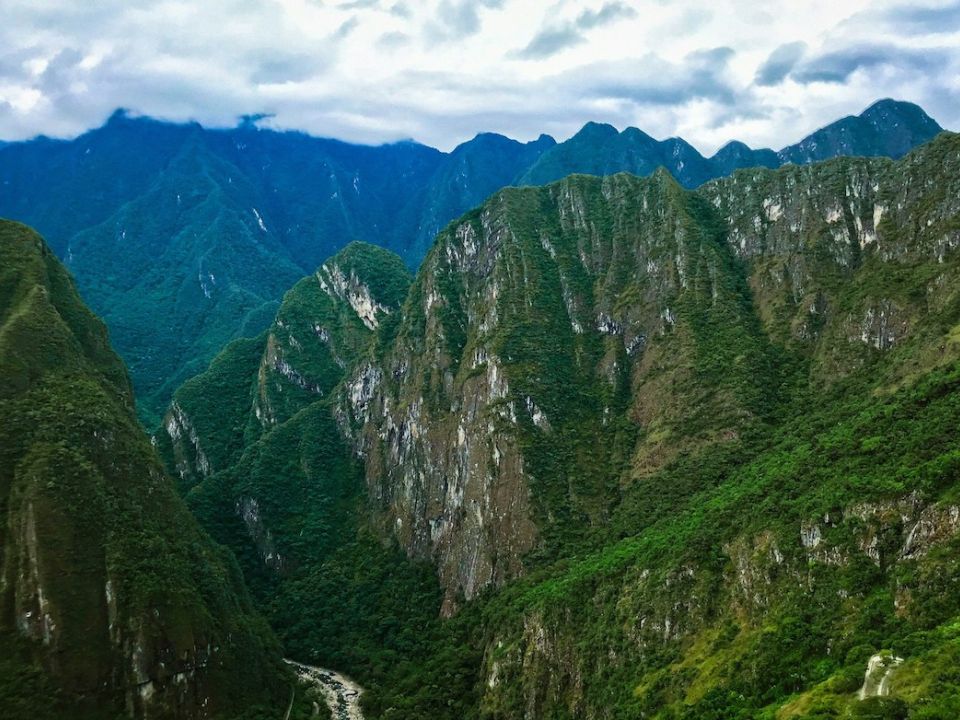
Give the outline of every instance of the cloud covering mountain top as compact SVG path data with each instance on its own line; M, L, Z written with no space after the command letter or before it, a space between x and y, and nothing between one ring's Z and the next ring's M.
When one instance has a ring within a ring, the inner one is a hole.
M660 0L355 0L163 1L144 6L117 0L86 4L44 0L5 9L0 45L0 139L15 140L42 134L68 137L100 124L116 106L171 120L195 119L209 126L234 125L238 116L263 113L265 124L364 143L411 138L447 149L483 130L528 140L546 131L562 140L590 120L638 126L658 137L682 135L708 154L734 137L756 146L778 146L844 114L858 111L876 97L891 96L919 103L948 128L960 125L960 2L918 5L895 2L813 0L804 4L777 0L759 5L728 0L667 3Z

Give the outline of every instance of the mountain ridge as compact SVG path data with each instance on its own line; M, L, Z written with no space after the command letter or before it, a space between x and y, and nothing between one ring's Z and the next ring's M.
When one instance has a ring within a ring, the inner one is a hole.
M239 335L253 336L266 327L286 287L352 240L367 240L399 253L410 267L418 264L443 226L504 186L550 180L575 172L649 174L664 165L688 187L746 165L772 165L770 152L729 145L710 160L680 138L657 141L634 127L622 131L591 122L571 139L558 144L546 135L527 143L484 132L447 154L412 142L375 147L264 129L247 120L235 129L206 130L197 124L175 125L118 111L100 128L69 141L42 140L9 144L0 149L0 213L36 225L77 276L80 291L98 314L107 318L116 344L132 372L142 416L149 427L156 423L174 387L203 368L226 342ZM866 145L819 139L819 152L870 151L877 136L876 123L900 123L895 145L878 149L893 152L926 139L937 126L932 120L911 131L923 110L905 112L906 104L883 101L857 126L869 130ZM168 276L130 274L128 268L167 266ZM206 198L205 210L181 208L179 198ZM144 311L165 318L159 327L143 322ZM798 159L818 155L811 150L799 151ZM142 229L142 234L124 235L132 225Z

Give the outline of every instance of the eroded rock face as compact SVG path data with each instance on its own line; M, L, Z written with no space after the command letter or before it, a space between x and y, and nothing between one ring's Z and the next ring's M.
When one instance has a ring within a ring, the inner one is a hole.
M333 261L322 265L316 276L321 288L336 298L347 302L367 328L371 330L375 329L379 322L379 316L390 312L390 308L374 299L368 286L360 280L355 270L350 270L347 275L337 262Z
M860 345L885 354L909 337L928 310L944 304L953 294L936 269L960 242L960 234L953 219L960 211L960 159L955 149L940 147L912 154L897 164L885 159L843 159L819 165L787 167L776 172L752 169L706 185L698 191L715 207L726 226L729 246L747 265L755 303L767 331L778 340L815 354L824 380L849 373L862 366L865 356ZM955 270L944 267L944 273L956 282ZM909 273L922 266L926 271L915 276ZM869 278L884 277L880 283Z
M593 465L622 484L651 476L684 448L736 439L762 410L772 379L766 379L763 358L778 344L810 360L813 382L832 382L891 352L923 329L929 305L950 303L954 266L935 272L956 231L951 220L960 210L958 153L951 152L942 185L928 181L929 162L922 153L897 165L885 160L847 159L822 166L743 171L688 195L663 172L650 177L571 178L546 188L506 190L441 234L419 273L393 341L347 377L337 412L341 428L365 462L370 493L388 528L412 554L436 559L451 609L457 596L472 598L478 590L523 572L523 556L545 542L556 515L543 486L563 470L543 460L544 454L568 451L576 442L564 429L595 425ZM603 429L625 421L638 435L630 468L610 468ZM912 274L919 264L929 278L924 299L896 283L878 283L872 278ZM578 488L566 488L564 502L578 508L587 523L602 521L603 510L580 504ZM581 480L591 472L569 456L565 462ZM707 423L695 439L687 428ZM709 328L722 326L727 335L719 339Z
M683 420L684 410L662 402L665 374L684 372L668 353L680 334L696 334L691 325L701 293L710 294L710 307L730 309L736 302L724 279L724 249L706 239L707 230L692 222L685 195L667 175L643 180L626 176L566 181L548 188L506 191L441 235L413 287L394 343L355 371L345 383L339 410L340 425L364 461L371 498L384 513L385 523L411 554L435 559L447 595L446 612L490 584L496 585L523 572L523 557L541 543L543 531L558 523L554 502L573 503L589 522L601 522L608 500L587 488L563 487L566 475L601 477L619 470L609 466L616 424L629 415L661 431L654 443L638 446L649 471L668 458L670 430ZM726 430L751 413L736 394L726 394L718 423ZM573 437L591 445L594 454L560 460ZM546 500L545 485L554 486L565 500ZM529 208L539 204L552 210L530 215ZM694 273L706 278L706 288L691 281Z
M201 478L208 476L212 470L210 462L201 446L199 435L190 418L179 404L175 400L171 405L164 419L164 427L173 445L176 449L176 468L182 480L189 475Z

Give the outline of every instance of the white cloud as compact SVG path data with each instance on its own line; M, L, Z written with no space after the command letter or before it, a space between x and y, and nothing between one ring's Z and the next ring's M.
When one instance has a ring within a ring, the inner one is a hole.
M611 0L295 0L164 0L147 5L118 0L79 4L63 0L36 0L4 10L0 47L0 139L20 139L40 133L66 137L100 124L117 106L172 120L195 119L210 125L232 125L241 114L269 113L271 125L367 143L412 138L447 149L481 131L497 131L527 140L545 131L563 139L591 120L638 126L655 136L681 135L707 153L734 137L755 145L783 146L843 114L860 111L878 97L891 96L920 103L947 127L960 127L960 2L942 3L919 7L896 0L868 0L748 3L743 0L635 1Z

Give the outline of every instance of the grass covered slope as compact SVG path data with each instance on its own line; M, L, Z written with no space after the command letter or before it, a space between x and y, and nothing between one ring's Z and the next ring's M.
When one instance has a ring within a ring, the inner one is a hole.
M79 300L71 278L36 233L24 226L0 221L0 486L2 524L0 566L0 690L5 718L66 717L114 718L123 711L135 717L254 717L258 703L270 709L287 699L290 680L281 666L278 644L249 601L235 559L200 530L175 492L134 414L132 395L125 369L109 345L105 327Z

